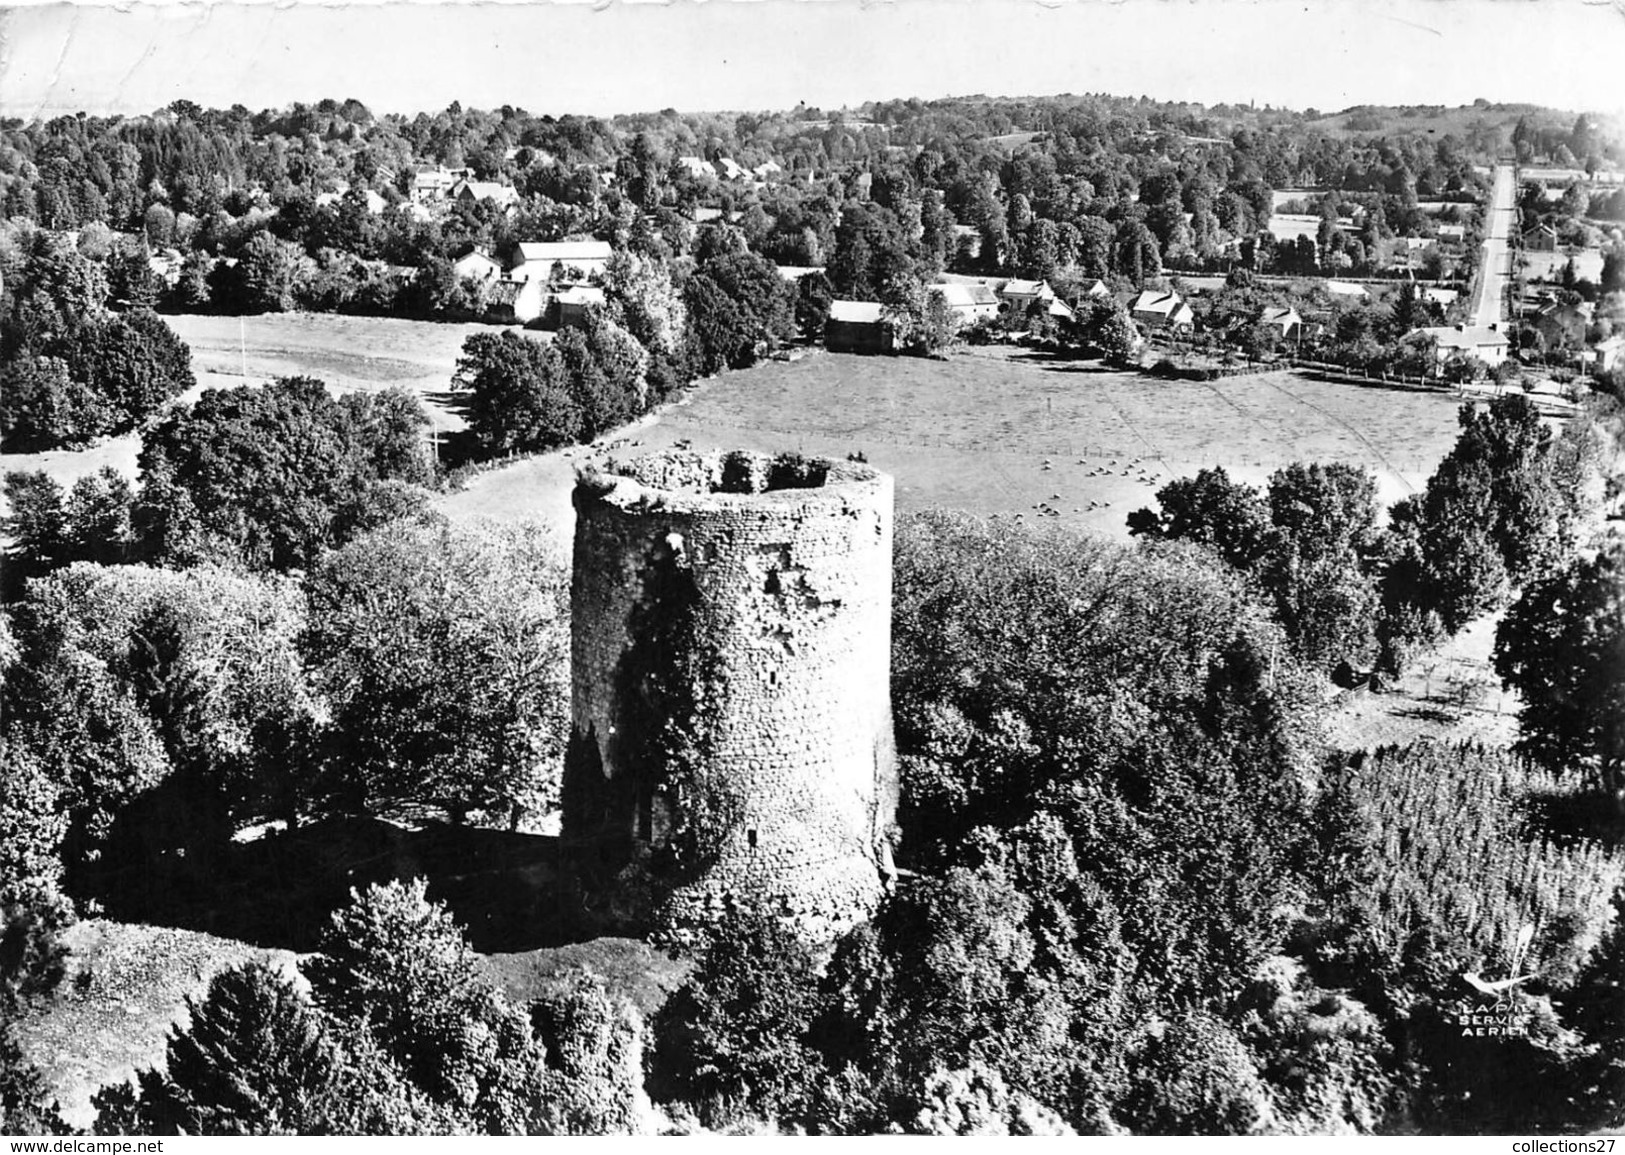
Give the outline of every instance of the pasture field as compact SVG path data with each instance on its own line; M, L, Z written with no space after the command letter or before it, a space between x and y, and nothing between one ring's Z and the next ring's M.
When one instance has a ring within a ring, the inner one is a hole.
M1214 464L1255 485L1292 461L1340 461L1368 466L1377 474L1380 500L1387 504L1419 489L1456 437L1458 400L1450 395L1324 382L1287 370L1206 383L1168 381L1102 369L1093 362L1058 361L1007 347L958 351L943 361L811 352L795 363L778 362L718 378L602 448L616 457L687 442L697 449L739 448L843 457L856 451L896 478L899 510L940 506L1031 521L1046 520L1122 538L1128 512L1150 503L1161 484ZM530 459L479 476L439 504L449 513L507 518L537 517L568 532L573 468L591 449Z
M164 320L190 347L197 386L179 399L188 403L206 388L233 388L245 383L259 384L275 377L301 375L323 379L335 393L400 386L418 393L437 432L447 433L462 429L466 423L446 402L446 395L464 341L471 333L499 330L492 326L311 313L285 313L242 317L186 314L165 315ZM108 465L131 477L135 476L140 437L132 434L104 440L88 450L0 455L0 470L43 470L65 486Z
M442 323L334 314L288 313L242 317L186 314L166 316L165 320L190 347L199 388L227 388L283 376L303 375L323 379L336 393L400 386L420 394L439 430L462 429L463 421L440 402L439 395L446 393L465 339L473 333L499 331L498 327L467 323Z

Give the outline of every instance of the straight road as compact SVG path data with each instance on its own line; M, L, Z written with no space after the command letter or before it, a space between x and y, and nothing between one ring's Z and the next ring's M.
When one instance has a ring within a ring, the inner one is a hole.
M1495 169L1493 190L1485 221L1485 233L1481 254L1481 271L1471 315L1473 326L1488 326L1506 320L1504 312L1506 287L1511 277L1511 235L1516 225L1516 185L1513 165L1500 163Z

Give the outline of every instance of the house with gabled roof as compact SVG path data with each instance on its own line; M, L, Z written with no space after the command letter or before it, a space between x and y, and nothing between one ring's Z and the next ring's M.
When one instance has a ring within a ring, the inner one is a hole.
M508 208L517 206L520 200L519 192L511 186L498 182L477 181L464 178L453 185L449 194L450 199L477 202L488 198L501 207Z
M998 297L1005 306L1013 311L1024 313L1035 301L1050 302L1057 300L1056 293L1047 281L1037 280L1011 279L999 288Z
M503 272L502 267L484 248L475 247L452 262L454 271L459 278L481 282L491 281L500 278Z
M959 326L972 324L979 320L996 317L999 310L999 299L987 285L978 283L948 283L929 286L932 290L940 293Z
M1283 339L1290 339L1301 335L1303 323L1302 318L1294 308L1288 307L1264 307L1259 318L1259 324L1265 326L1278 329Z
M675 166L682 170L688 175L697 179L715 178L717 174L712 165L700 157L696 156L680 156L674 161Z
M543 315L548 303L545 279L521 281L502 277L490 283L486 297L488 314L495 320L528 324Z
M878 302L839 300L832 302L825 327L825 347L832 352L877 353L892 353L896 351L895 332L891 323L884 318L883 306Z
M1128 309L1132 320L1153 329L1190 329L1194 327L1194 315L1188 304L1175 292L1160 290L1144 290L1133 299Z
M568 274L575 269L583 279L602 273L613 253L613 249L609 242L596 240L554 242L522 242L517 245L508 270L510 277L517 280L539 279L544 282L548 281L556 268Z
M558 322L560 328L583 324L589 311L594 308L601 307L607 302L604 289L596 286L576 285L556 295L554 299L558 309Z
M1556 228L1550 224L1542 222L1525 229L1521 235L1522 247L1529 251L1554 252L1558 249L1558 234Z
M1437 360L1442 363L1459 354L1476 357L1492 368L1505 361L1510 344L1497 325L1483 326L1455 326L1424 327L1418 331L1435 339Z
M413 202L419 204L442 199L448 195L463 173L449 170L437 165L435 169L418 171L414 174L410 195Z

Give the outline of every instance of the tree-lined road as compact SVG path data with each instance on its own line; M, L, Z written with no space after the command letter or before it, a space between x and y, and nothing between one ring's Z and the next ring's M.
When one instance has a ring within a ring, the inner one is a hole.
M1504 300L1506 287L1511 277L1511 235L1516 225L1516 183L1512 164L1499 164L1495 170L1493 191L1485 219L1485 233L1481 255L1481 271L1471 313L1474 326L1487 326L1504 321Z

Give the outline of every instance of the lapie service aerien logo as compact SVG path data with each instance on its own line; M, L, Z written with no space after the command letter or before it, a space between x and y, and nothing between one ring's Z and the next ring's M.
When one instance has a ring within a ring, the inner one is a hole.
M1537 976L1520 972L1536 930L1534 924L1526 924L1518 931L1509 976L1503 979L1487 980L1474 969L1461 974L1461 979L1478 993L1479 999L1458 1002L1456 1017L1462 1036L1505 1038L1526 1036L1532 1015L1526 1004L1516 997L1516 988Z

